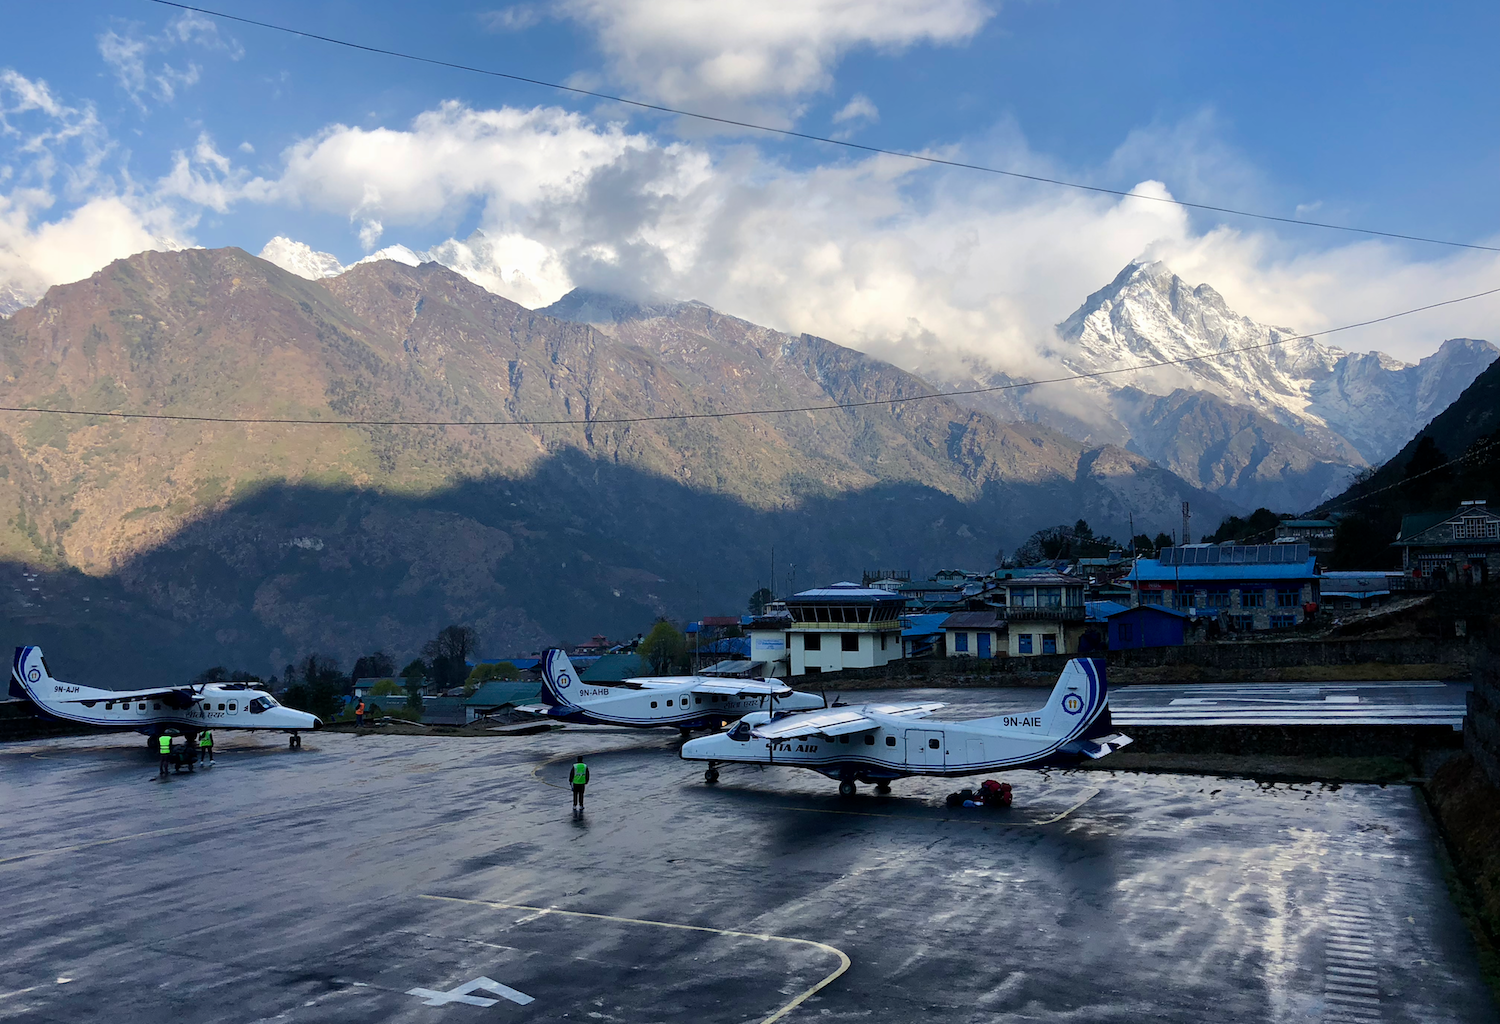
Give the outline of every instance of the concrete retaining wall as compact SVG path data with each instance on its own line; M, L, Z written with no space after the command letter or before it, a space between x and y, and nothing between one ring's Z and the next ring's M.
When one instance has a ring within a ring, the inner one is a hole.
M38 739L57 736L82 734L91 731L89 727L37 715L33 706L28 700L0 701L0 742Z

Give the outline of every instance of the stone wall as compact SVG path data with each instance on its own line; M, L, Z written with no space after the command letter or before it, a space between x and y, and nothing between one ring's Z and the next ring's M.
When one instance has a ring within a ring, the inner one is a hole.
M1500 659L1492 654L1474 675L1474 688L1468 695L1468 705L1464 729L1464 746L1480 770L1493 786L1500 787Z
M1140 649L1112 652L1108 659L1112 670L1185 667L1222 673L1317 667L1344 667L1362 665L1412 665L1445 667L1444 678L1468 678L1477 652L1469 643L1456 639L1419 637L1396 639L1347 639L1198 643L1177 647Z

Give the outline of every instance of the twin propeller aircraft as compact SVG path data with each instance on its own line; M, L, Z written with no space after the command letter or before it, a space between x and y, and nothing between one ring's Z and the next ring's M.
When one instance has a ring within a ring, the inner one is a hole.
M321 728L322 722L313 715L282 706L270 694L244 683L216 683L124 691L102 689L67 683L52 676L39 647L31 646L15 649L9 692L12 697L28 700L48 716L102 728L138 731L148 736L150 748L155 750L155 740L169 729L179 731L191 743L202 730L273 730L290 732L289 746L301 747L301 732Z

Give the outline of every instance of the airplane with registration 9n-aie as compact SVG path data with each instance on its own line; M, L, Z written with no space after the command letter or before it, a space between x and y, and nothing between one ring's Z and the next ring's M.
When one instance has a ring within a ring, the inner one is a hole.
M545 652L542 664L542 704L524 708L567 722L638 727L675 727L685 732L694 729L716 729L751 712L772 709L794 711L826 707L823 697L797 692L778 679L737 679L707 676L665 677L640 677L617 682L595 683L582 681L565 652L555 649Z
M121 691L70 684L53 677L38 646L16 648L9 690L11 697L28 700L45 714L63 720L109 729L131 730L145 734L153 751L157 739L171 728L187 738L190 746L202 730L268 730L290 732L289 746L301 747L301 732L320 728L323 722L314 715L282 706L272 696L245 683L215 683Z
M718 766L731 763L774 764L811 769L839 781L840 795L853 796L858 782L873 783L879 792L889 792L891 780L912 776L954 777L1028 768L1073 766L1085 759L1101 758L1131 741L1113 730L1108 709L1105 662L1095 659L1073 659L1066 665L1046 705L1039 710L960 721L932 720L926 717L943 703L876 703L789 714L751 713L725 732L686 741L679 752L683 759L708 762L704 780L712 784L719 779Z

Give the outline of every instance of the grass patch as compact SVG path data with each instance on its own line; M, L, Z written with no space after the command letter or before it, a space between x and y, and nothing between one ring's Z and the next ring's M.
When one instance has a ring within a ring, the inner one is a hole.
M137 507L124 514L121 518L122 523L131 521L163 511L162 506L156 505L149 505L151 506Z

